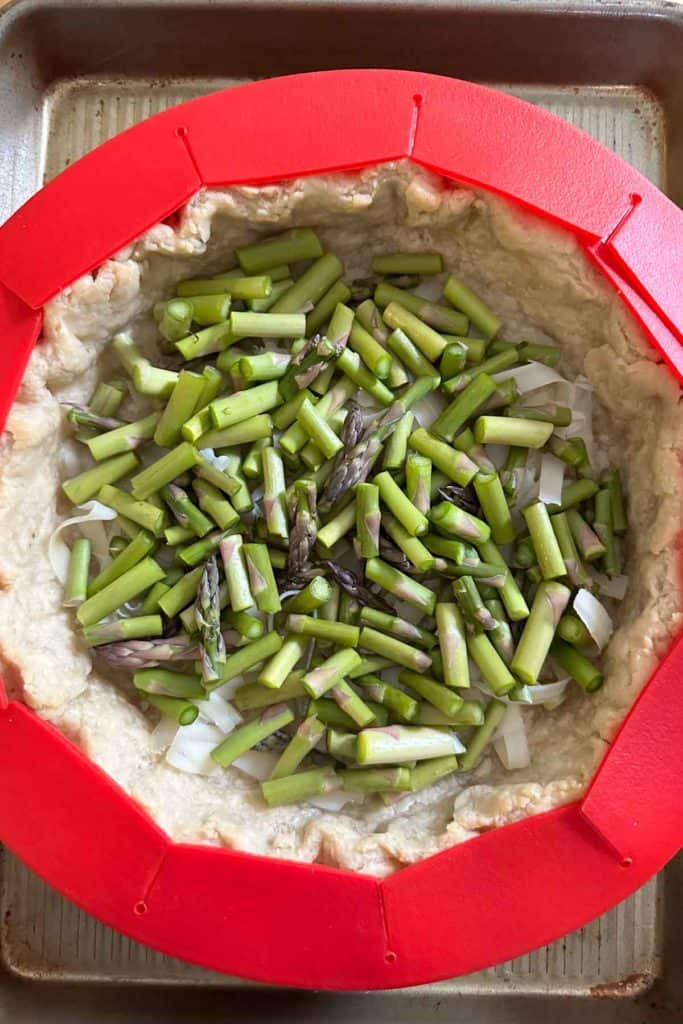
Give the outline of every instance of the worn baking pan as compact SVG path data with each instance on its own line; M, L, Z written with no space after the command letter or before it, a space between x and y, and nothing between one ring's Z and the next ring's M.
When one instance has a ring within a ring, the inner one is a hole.
M677 757L683 731L683 639L679 639L660 663L613 741L583 800L479 836L380 881L339 870L170 841L128 797L53 728L0 690L0 764L6 787L0 798L0 836L41 876L108 924L155 948L205 966L257 980L308 988L375 989L419 984L478 969L527 952L596 916L638 888L683 846L683 777ZM100 147L51 181L0 228L0 325L2 329L0 415L8 408L41 326L43 306L51 297L173 212L201 187L264 183L405 159L465 184L486 187L570 231L641 323L653 348L678 380L683 380L682 211L625 162L563 122L500 92L446 77L406 71L351 70L287 76L215 93L153 117ZM267 139L246 129L261 118L270 126ZM229 126L239 132L239 148L230 140ZM481 888L470 885L477 874L487 882Z
M274 12L257 34L239 4L212 4L210 24L230 31L239 52L227 63L225 52L209 54L200 69L193 51L205 37L209 16L189 3L167 9L169 28L156 21L156 33L142 50L130 41L146 22L146 14L125 4L98 6L97 23L105 26L114 58L93 42L95 15L88 5L50 4L49 18L39 4L18 4L6 26L0 73L7 88L0 108L14 145L0 150L9 198L4 214L38 185L44 169L50 174L114 131L157 108L221 85L226 72L238 79L319 64L323 50L311 45L332 5L321 4L307 11ZM325 51L325 64L370 62L379 36L388 63L411 64L405 49L406 29L419 16L424 63L438 69L476 75L483 39L490 48L486 63L487 78L510 83L510 87L574 120L617 149L660 184L664 184L667 158L681 142L674 114L681 69L674 60L680 17L672 4L649 6L657 18L642 17L638 5L594 11L586 4L555 6L551 17L544 7L516 4L513 33L507 12L494 5L478 6L443 3L437 11L422 4L393 9L390 22L383 11L367 3L357 24L373 33L335 32L335 52ZM116 942L55 899L48 899L37 884L27 892L27 874L12 870L5 893L6 924L3 947L6 963L26 977L111 978L125 974L141 979L204 977L156 957L133 956L127 943ZM648 969L622 986L616 985L646 962L649 970L657 970L653 896L650 888L617 917L615 912L572 942L517 962L489 977L455 982L447 991L587 991L591 982L608 984L605 991L629 993L645 982ZM200 72L155 92L148 88L163 70ZM556 31L577 44L571 62L557 63ZM269 40L284 39L291 45L285 57L275 54ZM527 53L517 43L533 32L540 45ZM22 932L21 914L39 908L42 920L29 922ZM680 196L673 160L669 183ZM442 30L454 27L446 53ZM349 1013L358 1016L358 1002L346 1001ZM344 34L342 59L338 60L337 42ZM76 922L86 931L79 943ZM183 28L183 44L177 44L179 25ZM552 66L545 64L548 52L555 56ZM630 83L645 81L652 91Z

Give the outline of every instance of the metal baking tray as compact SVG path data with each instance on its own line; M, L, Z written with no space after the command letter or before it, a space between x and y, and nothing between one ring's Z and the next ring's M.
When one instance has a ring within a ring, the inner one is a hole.
M14 0L0 14L0 222L45 181L99 143L146 116L203 93L258 78L306 70L351 66L406 67L488 82L538 104L596 136L683 204L683 4L676 2L522 2L499 0L374 3L370 0L208 1L156 0ZM106 928L56 894L6 851L0 863L0 1020L15 1023L84 1019L95 1009L118 1020L136 1010L152 1021L164 1012L172 986L174 1015L213 1021L228 1003L234 1019L323 1017L338 1021L371 1019L450 1019L511 1021L528 1017L531 995L539 1012L575 1020L587 996L592 1020L669 1021L681 1014L681 944L672 937L681 912L681 862L609 913L552 946L478 974L405 992L358 997L277 993L187 965L143 948Z

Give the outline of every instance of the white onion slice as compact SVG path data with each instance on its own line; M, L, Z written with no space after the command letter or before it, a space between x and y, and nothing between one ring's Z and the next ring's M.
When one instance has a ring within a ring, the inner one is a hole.
M442 412L446 408L447 402L438 390L434 390L426 395L416 403L412 410L416 421L423 428L428 429Z
M629 576L625 575L619 575L611 578L601 573L589 569L589 574L599 588L601 595L612 598L616 600L623 600L626 594L629 583Z
M511 378L515 380L519 393L524 394L552 384L571 384L555 370L539 362L532 362L521 366L501 371L492 375L494 381L500 381Z
M494 748L504 767L511 771L527 767L530 763L530 756L525 725L522 714L518 705L511 703L507 707L494 741Z
M280 756L278 752L250 750L246 752L233 762L233 766L237 768L245 774L261 782L267 780L270 776Z
M244 681L244 677L241 675L227 681L212 691L226 701L231 701L239 687L243 685Z
M340 810L348 803L359 803L364 800L365 794L346 792L342 790L335 791L323 793L307 798L305 802L323 811L336 812Z
M200 455L216 469L223 472L229 462L229 456L226 455L218 456L213 448L200 449Z
M223 737L222 731L198 717L191 725L179 727L166 754L166 761L177 769L190 774L207 775L214 774L219 768L210 756L212 750L219 745Z
M466 750L466 746L462 742L459 737L456 733L449 733L453 745L452 754L463 754Z
M561 505L565 467L563 462L550 453L544 453L541 464L539 483L539 500L544 503Z
M195 702L202 717L219 728L226 735L232 731L243 720L241 714L216 691L209 693L208 699Z
M587 589L581 588L573 600L573 609L585 626L600 650L603 650L609 641L614 629L612 619L600 601Z
M80 524L82 534L91 540L93 554L100 559L104 558L108 552L108 543L103 522L115 519L117 514L114 510L103 504L94 500L76 507L81 510L82 514L75 515L61 522L52 533L48 545L48 557L55 576L64 584L67 578L70 553L68 546L60 536L61 532L68 527Z
M170 718L162 715L157 725L151 734L150 739L151 752L160 753L168 748L172 742L179 728L176 722Z
M562 697L569 682L569 677L567 677L552 683L542 684L537 684L528 687L528 691L531 704L545 704L546 702L555 701Z
M442 291L447 275L443 274L431 275L424 278L415 288L411 289L411 293L434 302L438 302L442 296Z
M513 504L515 508L523 508L538 498L539 490L539 482L538 475L532 466L528 464L519 470L518 485Z
M180 771L190 774L208 776L213 774L220 768L211 758L211 752L217 744L211 742L188 739L182 740L178 738L186 727L181 727L176 737L166 753L166 760L168 764Z

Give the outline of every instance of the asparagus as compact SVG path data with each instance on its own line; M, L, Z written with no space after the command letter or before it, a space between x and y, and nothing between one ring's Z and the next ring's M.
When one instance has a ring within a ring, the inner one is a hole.
M115 622L88 627L84 631L87 641L106 645L98 648L97 655L102 657L112 668L131 671L168 662L190 660L194 658L197 652L196 642L185 634L167 638L161 638L162 628L161 616L153 615L119 620ZM146 639L136 639L135 635L141 628ZM148 639L155 635L160 639Z
M100 592L136 565L153 552L156 546L156 539L147 531L141 530L136 535L125 547L89 584L87 590L87 596L89 597Z
M558 513L550 517L550 522L561 552L567 575L573 586L584 586L589 582L589 578L581 562L567 519L567 513Z
M165 576L165 571L151 558L147 557L81 604L75 613L82 626L92 626L150 587Z
M374 723L376 719L375 713L371 706L365 702L345 680L341 680L333 685L330 692L333 698L343 713L349 717L359 728L363 728Z
M432 662L431 655L422 650L418 650L410 644L364 625L360 632L360 645L365 649L386 658L395 664L419 672L428 669Z
M94 394L89 403L89 412L97 416L111 417L115 416L128 390L128 385L125 380L114 379L107 382L101 382L97 387Z
M591 693L599 689L603 682L603 676L599 669L587 658L572 646L556 638L549 649L552 657L582 688L586 693Z
M205 692L200 679L197 675L152 667L137 670L134 674L133 681L136 688L142 694L164 695L187 700L200 700L205 698Z
M567 568L546 507L543 503L539 501L529 506L522 511L526 521L543 579L553 579L567 574Z
M458 605L451 603L440 602L436 604L435 614L439 644L442 661L444 683L450 687L469 688L470 680L464 621Z
M195 704L182 698L145 693L144 698L148 704L154 707L164 715L171 718L181 726L186 726L191 724L198 718L199 710Z
M240 712L254 710L306 696L305 690L300 683L302 672L294 672L287 678L279 688L274 689L266 687L256 682L245 683L236 690L233 700L233 704Z
M429 676L408 670L404 670L399 673L399 682L423 698L431 705L447 716L452 718L459 712L464 702L462 698L451 689Z
M220 630L219 582L216 560L213 555L207 560L200 578L195 607L195 619L200 637L200 658L202 670L202 678L206 684L219 678L220 669L226 663L226 652L224 640Z
M456 312L447 306L430 301L382 281L377 287L374 294L374 300L377 306L385 308L392 304L397 304L407 310L438 331L458 335L465 334L468 328L467 318L461 313Z
M262 462L264 482L263 511L269 534L286 539L289 535L285 503L285 478L284 467L281 456L273 447L266 447L262 453Z
M454 437L485 403L496 390L496 384L487 373L481 372L472 381L468 386L464 388L444 411L433 423L431 429L434 434L449 441Z
M281 404L281 399L277 381L268 381L231 395L217 398L208 407L214 427L221 430L228 428L258 415L269 412Z
M481 519L454 505L446 500L433 507L428 518L439 530L477 544L487 541L491 535L491 527Z
M524 683L531 684L536 683L554 637L557 626L571 594L570 590L562 584L554 581L540 583L532 605L531 612L520 638L510 666L515 675Z
M325 725L314 716L310 716L300 724L290 742L281 755L270 776L270 780L279 779L291 775L296 770L307 755L325 735L326 729Z
M212 484L202 479L195 479L192 484L201 510L208 516L211 528L211 520L223 531L240 523L240 516L220 490Z
M566 513L567 521L574 540L582 557L589 562L593 562L603 557L606 553L606 549L597 534L575 508L569 508Z
M361 558L367 559L377 557L379 553L379 547L381 516L379 501L379 488L377 484L359 483L356 487L356 534L358 545L358 552Z
M245 673L270 657L280 649L283 643L283 638L276 633L272 632L243 646L228 656L224 664L220 667L219 678L207 684L207 689L211 690Z
M403 691L374 675L367 675L358 679L359 684L371 700L387 708L393 717L404 723L410 723L415 719L419 707L419 703Z
M436 253L412 252L381 255L373 257L372 264L373 273L381 275L393 275L410 274L425 275L438 274L443 271L443 261L441 255Z
M259 610L271 614L278 612L282 608L268 550L264 544L243 544L244 560L248 576L251 593Z
M496 650L504 662L509 665L513 657L515 645L510 627L505 616L505 610L502 602L496 598L484 601L487 609L496 621L495 627L489 631L488 635Z
M302 274L288 291L272 306L272 312L276 314L294 314L305 308L308 303L316 303L329 289L343 273L343 267L339 259L331 253L325 253L317 258L313 264ZM306 328L305 324L295 336L304 335Z
M474 432L475 440L480 443L499 445L510 445L535 449L543 447L548 440L553 430L553 424L545 421L532 421L521 418L483 415L475 421Z
M225 537L221 540L219 546L230 597L230 604L233 611L238 612L247 610L255 603L250 587L247 571L244 563L243 538L238 534Z
M313 335L325 324L329 321L338 305L347 303L351 296L351 291L343 281L337 280L320 298L306 318L306 333L309 337Z
M266 272L277 266L321 257L323 249L314 231L307 228L296 228L277 236L237 248L235 253L244 274L258 274Z
M341 352L336 361L336 367L350 379L356 386L369 394L381 405L389 406L393 399L393 392L363 364L358 354L347 348Z
M467 575L455 580L452 585L453 591L459 606L470 626L476 629L480 628L489 631L495 629L496 621L486 607L479 591L473 578Z
M124 424L86 440L87 445L93 458L98 462L135 449L153 436L160 417L160 413L153 413L148 416L134 422Z
M593 526L596 533L605 550L603 558L604 571L608 575L616 575L621 570L618 561L616 542L612 520L613 511L612 506L612 490L606 486L595 495L595 513Z
M491 536L496 544L506 545L513 542L515 535L512 519L500 478L497 473L488 473L478 472L473 481L473 485L485 519L491 528Z
M619 536L624 534L627 529L627 522L620 474L618 469L604 476L603 483L607 486L610 496L611 519L613 532Z
M280 704L265 709L258 717L233 731L221 744L211 751L211 758L221 767L228 767L240 756L271 735L286 726L294 720L294 712L284 705Z
M423 585L400 571L377 558L366 561L366 572L367 578L398 598L427 614L432 614L436 603L435 595Z
M428 650L436 644L436 638L433 634L422 628L397 616L373 608L363 607L360 612L360 623L366 625L406 642Z
M590 634L582 621L575 615L571 613L564 613L558 622L557 633L558 637L574 646L588 646L592 642Z
M432 362L438 360L446 346L446 342L440 334L402 304L392 301L384 309L383 316L385 323L393 329L398 328L404 332L426 358Z
M386 469L376 476L373 481L378 489L381 500L391 511L411 536L419 536L427 532L429 527L428 520L409 500L401 490Z
M138 466L139 460L133 452L126 452L100 462L93 467L62 483L62 490L69 500L76 505L80 505L96 496L103 486L114 483L127 475Z
M291 614L287 616L286 626L290 631L322 641L336 644L343 647L357 647L359 642L360 630L355 626L313 618L307 615L297 614Z
M459 764L460 771L469 771L476 767L485 749L501 722L506 710L506 706L502 701L492 700L486 708L484 722L478 727L468 743L466 752L460 757Z
M391 725L391 726L367 729L361 731L357 739L357 760L360 765L395 764L425 760L431 758L452 755L459 752L462 748L457 738L449 733L426 727Z
M283 607L289 613L309 613L323 608L330 599L333 589L328 580L321 576L316 576L297 594L285 599Z
M457 758L453 755L448 755L421 762L410 770L410 789L414 792L422 789L451 774L457 770L458 766Z
M467 345L459 341L451 341L447 346L443 353L439 364L439 368L442 378L449 378L458 374L464 369L468 359L468 349Z
M348 792L369 793L397 792L410 790L410 770L404 767L388 768L376 768L360 769L355 767L340 772L344 790ZM352 737L355 746L356 740Z
M297 802L330 791L336 787L337 781L333 772L323 768L317 768L261 783L261 788L264 799L269 807L274 807Z
M479 555L488 562L501 566L507 572L504 584L500 590L500 597L511 620L515 621L526 618L529 614L529 609L512 574L507 571L507 566L503 557L492 540L477 544Z
M425 515L429 513L431 505L431 487L432 463L427 457L410 451L406 457L405 463L406 481L406 495L419 511Z
M197 450L187 442L183 442L146 468L132 478L131 483L133 497L138 500L143 501L147 499L197 464L201 458Z
M79 538L74 542L70 555L68 573L64 589L63 604L67 607L78 607L86 600L88 587L88 577L91 554L91 541L87 538Z
M444 286L443 291L444 298L468 317L472 324L489 339L495 337L503 323L470 288L461 280L451 273Z
M258 681L260 685L273 689L278 689L282 687L304 655L307 647L307 641L299 637L293 636L287 636L279 649L262 668L258 676Z
M448 445L429 434L424 428L419 428L409 436L408 443L413 450L426 457L451 480L462 486L467 486L477 473L477 465L464 453L455 450Z

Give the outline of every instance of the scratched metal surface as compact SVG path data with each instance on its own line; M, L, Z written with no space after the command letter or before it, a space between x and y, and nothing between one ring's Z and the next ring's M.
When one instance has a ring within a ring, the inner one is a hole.
M482 80L482 76L580 127L619 153L661 187L683 196L679 154L683 132L683 78L676 60L676 38L683 36L683 21L678 4L606 3L599 16L591 3L515 4L515 21L508 19L512 5L504 2L395 4L390 22L379 4L321 0L316 4L254 0L248 6L216 0L210 6L177 0L91 4L86 0L21 0L0 24L0 221L49 178L96 145L144 117L203 93L268 75L329 66L374 65L413 67ZM187 991L224 993L233 1014L247 1020L250 986L152 952L107 929L47 887L7 852L0 873L0 1018L0 1024L85 1017L106 1004L118 1021L129 1009L119 983L133 984L137 992L174 990L174 1007L182 1007ZM547 997L535 1006L564 1020L565 996L616 995L632 997L645 992L662 971L664 913L660 878L603 917L546 948L484 972L412 991L407 1003L396 996L357 998L302 1004L302 1014L333 1020L408 1019L418 1005L435 1020L514 1020L530 995ZM418 49L430 59L416 58L406 43L415 24L420 28ZM134 1005L165 1007L165 997L137 996ZM273 1005L296 1020L298 1003L283 999ZM45 1002L45 982L52 982L49 1015L38 1015ZM558 37L565 42L563 59L552 59ZM227 45L217 50L211 41L222 33ZM117 983L117 997L107 1004L110 983ZM100 994L70 1000L69 992ZM412 11L418 20L402 21Z

